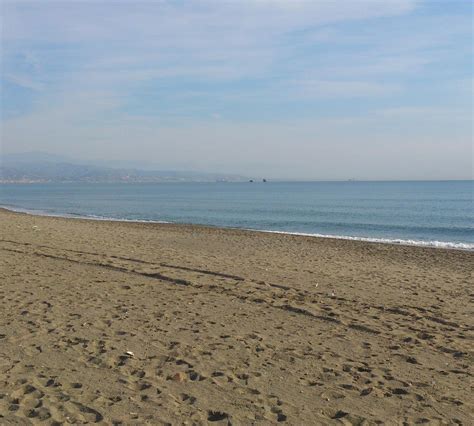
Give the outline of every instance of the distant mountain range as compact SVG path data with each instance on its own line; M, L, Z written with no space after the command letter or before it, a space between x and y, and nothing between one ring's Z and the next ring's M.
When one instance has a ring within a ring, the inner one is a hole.
M63 157L42 152L31 152L19 154L9 154L0 156L0 183L29 183L52 182L101 182L105 183L122 182L212 182L220 181L229 182L247 181L249 179L240 175L213 173L176 171L170 170L153 170L152 165L147 165L143 168L129 167L113 167L101 165L99 161L95 162L85 162L77 161Z

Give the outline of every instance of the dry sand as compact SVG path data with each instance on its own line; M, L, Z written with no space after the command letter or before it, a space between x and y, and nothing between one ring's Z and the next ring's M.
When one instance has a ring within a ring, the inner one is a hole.
M472 252L400 246L188 226L109 222L43 217L0 211L0 289L2 300L0 327L0 424L60 423L145 424L288 424L295 425L328 424L474 424L472 391L473 323Z

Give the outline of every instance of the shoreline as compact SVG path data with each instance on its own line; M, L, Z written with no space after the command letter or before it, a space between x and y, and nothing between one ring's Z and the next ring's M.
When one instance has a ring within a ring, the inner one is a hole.
M88 216L76 214L60 213L50 213L39 210L13 207L0 204L0 210L5 210L10 212L29 215L33 216L95 221L152 224L170 224L178 226L192 226L215 229L244 231L262 233L288 235L334 240L352 241L366 243L414 247L467 251L470 252L474 251L474 243L435 241L414 240L398 238L386 238L338 235L330 235L315 233L310 233L286 231L243 228L236 227L174 222L168 221L129 219L97 216L93 215Z
M277 424L359 424L404 423L469 424L474 405L469 389L473 361L472 284L472 251L445 250L186 225L68 219L22 214L0 209L0 290L5 304L0 314L0 341L2 346L0 418L4 424L26 423L30 418L58 423L171 424Z

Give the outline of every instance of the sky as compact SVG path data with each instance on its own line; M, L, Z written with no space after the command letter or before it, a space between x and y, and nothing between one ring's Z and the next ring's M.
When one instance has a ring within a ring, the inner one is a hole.
M471 179L473 175L473 56L472 1L466 0L249 0L47 1L0 0L1 16L1 149L3 153L43 151L83 160L118 160L155 165L159 168L234 173L283 179Z

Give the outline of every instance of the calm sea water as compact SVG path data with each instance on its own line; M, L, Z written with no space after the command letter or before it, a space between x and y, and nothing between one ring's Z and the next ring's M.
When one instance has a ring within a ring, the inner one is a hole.
M201 224L262 230L364 239L422 245L430 245L474 249L473 181L445 181L441 182L376 182L206 183L114 184L58 184L0 185L0 204L8 208L45 214L83 216L93 218L104 218Z

